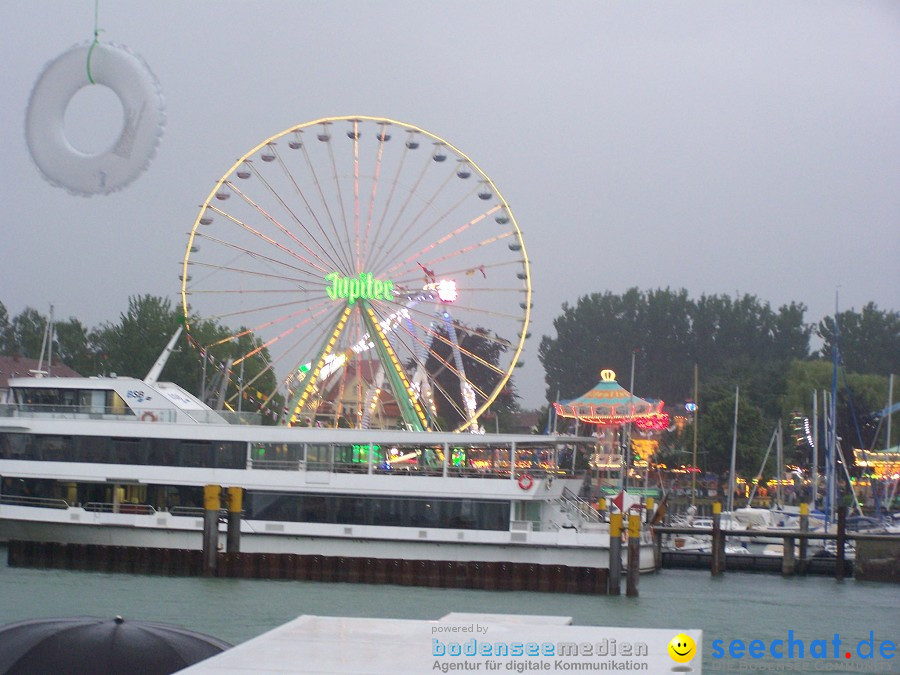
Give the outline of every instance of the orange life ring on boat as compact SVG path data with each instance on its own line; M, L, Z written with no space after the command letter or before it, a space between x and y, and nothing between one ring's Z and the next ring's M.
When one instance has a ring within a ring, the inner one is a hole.
M152 412L147 411L141 414L140 420L143 422L148 421L153 422L157 422L159 418L156 414Z
M519 476L518 481L518 486L523 490L528 490L534 485L534 480L531 474L526 473Z

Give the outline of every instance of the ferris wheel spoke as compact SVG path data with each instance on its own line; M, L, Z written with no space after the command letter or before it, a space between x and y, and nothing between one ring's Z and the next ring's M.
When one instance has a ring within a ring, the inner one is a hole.
M343 268L347 270L352 269L350 250L343 245L343 241L340 237L332 210L322 182L310 157L306 143L302 147L302 152L321 203L331 227L331 234L327 233L321 219L316 217L316 221L321 227L323 239L331 243L339 253L338 257L342 260ZM319 142L328 144L330 158L334 157L331 151L331 137L324 122L322 132L316 136ZM349 246L349 242L345 243Z
M423 330L433 333L433 339L438 341L446 345L452 349L457 348L465 356L494 372L502 375L505 371L497 366L485 360L473 352L462 347L462 345L453 342L449 337L444 335L442 332L436 331L430 326L426 326L419 322L413 321L414 325Z
M332 167L332 177L337 198L336 199L339 209L345 237L342 241L346 242L348 249L348 258L352 261L352 252L349 248L353 240L350 234L346 212L342 187L334 151L334 144L330 139L327 143L328 151ZM346 273L351 274L354 270L352 262L348 262Z
M433 339L427 343L416 335L411 332L396 331L395 334L418 367L427 370L427 361L423 361L418 355L418 350L414 349L407 340L411 340L419 346L424 347L427 355L440 363L443 368L449 370L458 378L462 380L466 379L464 372L448 361L434 350L433 341L437 340L450 348L452 353L454 346L467 356L480 363L500 373L504 372L468 351L463 349L431 326L426 326L422 323L413 321L415 327L421 329L424 334L430 334ZM468 382L478 394L485 399L488 395L472 383Z
M211 343L206 346L210 347L234 341L242 337L253 335L264 331L269 328L297 318L302 315L306 317L298 324L294 327L298 327L316 319L328 311L330 307L326 305L318 308L307 308L283 315L275 319L254 326L250 328L243 328L236 332L234 332L219 340ZM253 311L259 311L279 308L281 306L272 306L264 308L257 308ZM247 311L242 314L248 314L252 312ZM220 319L224 317L214 317L214 319Z
M454 173L448 172L443 180L429 197L424 200L419 209L406 223L405 227L398 230L392 243L385 244L384 257L393 257L398 254L392 252L397 250L401 251L408 247L411 234L422 218L432 207L440 193L444 191L454 178ZM412 240L418 240L423 234L427 234L429 226L418 227L419 233ZM450 209L456 209L465 199L465 194ZM378 263L384 264L383 257Z
M243 191L237 188L233 183L229 183L233 191L237 194L260 215L294 243L304 250L318 262L314 262L296 254L293 250L285 246L283 247L272 239L272 243L292 255L306 261L312 266L324 271L333 265L332 259L324 260L322 255L327 256L327 252L323 250L321 255L300 239L275 217L269 213ZM257 173L259 180L268 187L271 193L271 186ZM298 222L295 214L289 210L289 214L294 221ZM248 226L236 220L232 219L236 224L246 228Z
M376 269L384 265L383 260L388 257L392 246L389 242L402 220L407 209L412 202L414 195L423 182L431 165L430 161L426 158L416 179L392 220L390 225L384 224L387 216L387 210L383 213L381 226L378 231L384 233L384 240L376 240L373 244L374 259L371 266ZM400 181L399 173L395 177L395 181Z
M477 225L487 217L500 209L499 205L470 219L459 226L452 226L460 221L458 211L460 207L474 192L465 195L455 204L428 225L421 228L416 236L397 241L398 245L403 244L395 252L393 257L399 259L406 255L425 240L429 243L404 260L402 264L408 264L416 258L420 259L426 254L435 249L440 249L449 241ZM448 232L446 226L453 227Z
M366 224L365 233L362 244L362 249L359 253L360 269L367 269L368 261L368 249L369 241L375 210L376 201L381 174L382 162L384 154L385 143L391 138L386 127L390 126L386 123L381 123L379 132L376 136L378 143L376 155L374 161L374 168Z
M456 309L458 313L464 313L469 317L490 320L501 320L506 325L516 325L522 321L521 314L513 314L508 311L503 311L493 310L469 304L464 304L458 300L452 304ZM431 315L428 311L410 307L409 311L419 316L429 317Z
M429 267L434 267L444 262L461 256L465 256L478 250L483 249L510 236L507 232L503 234L494 236L481 241L447 253L438 257L434 258L428 262ZM411 266L406 269L412 269Z
M219 272L234 274L239 278L243 276L252 277L269 280L275 280L299 284L309 280L296 277L287 277L281 274L230 266L193 261L191 264L192 269L200 269L209 270L212 276ZM284 292L288 292L297 293L299 289L301 292L305 289L292 288ZM204 291L198 291L199 294ZM319 277L315 277L317 281Z
M394 274L399 273L404 274L414 270L416 266L420 266L424 263L428 268L433 268L435 264L459 255L470 253L478 248L486 247L505 238L508 234L496 235L480 242L476 245L471 244L462 248L432 259L425 259L425 256L436 250L443 250L444 245L455 237L460 235L483 220L487 216L496 210L494 209L479 215L456 229L444 235L413 253L390 269L389 273ZM412 246L407 246L402 253L409 250Z
M279 251L295 259L313 267L327 272L327 270L296 252L292 249L278 242L247 223L220 209L213 207L209 207L213 210L229 220L239 227L252 235L257 239L275 248Z
M379 253L384 245L380 238L381 233L387 230L385 222L389 214L400 183L409 153L413 146L418 147L418 141L411 140L417 135L413 130L407 130L407 139L403 145L403 149L393 177L390 183L390 190L381 211L381 215L375 227L375 235L367 249L366 258L366 268L377 269L375 265L369 261L369 251L371 251L373 260ZM384 143L386 139L383 128L378 150L382 151L379 156L379 163L383 157ZM420 182L429 165L425 164L419 177ZM380 178L380 164L378 174Z
M248 358L274 345L278 342L290 336L301 327L308 325L319 315L327 313L327 308L317 315L308 317L294 325L287 328L281 332L235 361L235 365Z
M437 353L427 351L427 355L440 365L439 369L432 373L428 373L427 362L416 356L415 351L406 344L406 340L411 338L421 346L426 344L420 339L408 333L398 340L406 345L406 348L410 355L411 362L416 365L416 371L420 371L426 374L431 388L441 393L447 404L459 415L460 419L467 419L467 414L457 403L452 394L440 383L438 376L443 371L452 372L458 379L461 375L454 366ZM409 379L415 380L415 371Z
M361 258L360 241L360 184L359 161L359 120L352 120L353 128L353 132L348 132L353 142L353 200L354 240L356 248L354 260L359 264ZM357 267L354 272L358 274L361 270Z
M303 231L310 246L315 244L321 252L321 258L327 259L328 263L326 267L340 268L348 265L348 259L335 246L335 238L328 236L316 212L294 174L276 147L272 143L269 156L277 163L292 189L300 198L303 204L318 228L322 236L318 237L313 234L305 222L275 188L262 172L258 170L254 164L249 164L251 171L267 189L267 193L272 196L280 207L284 209L294 223ZM305 146L301 140L288 142L291 148L303 148L304 157L306 152ZM298 138L301 132L295 131Z

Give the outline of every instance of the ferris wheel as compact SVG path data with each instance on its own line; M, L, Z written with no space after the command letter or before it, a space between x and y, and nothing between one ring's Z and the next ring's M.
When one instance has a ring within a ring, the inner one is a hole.
M189 334L206 350L221 344L242 345L227 364L231 374L253 362L253 378L242 380L264 407L280 400L282 422L294 425L340 425L360 428L396 426L412 429L477 429L479 418L505 390L528 336L532 291L528 258L517 221L498 188L470 157L442 138L416 126L377 116L328 117L293 126L267 139L239 158L208 194L191 229L182 266L181 304ZM193 324L213 321L228 333L206 344Z

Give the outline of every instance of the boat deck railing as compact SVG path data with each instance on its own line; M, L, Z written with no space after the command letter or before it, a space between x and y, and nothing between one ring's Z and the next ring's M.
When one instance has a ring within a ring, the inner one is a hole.
M85 511L105 513L128 513L138 515L152 515L158 512L152 505L129 502L112 503L100 502L89 502L82 505Z
M413 476L454 477L511 480L508 465L491 467L450 465L445 468L440 464L430 464L402 463L388 464L382 463L369 465L364 462L317 461L265 459L250 459L250 468L256 470L296 471L303 470L315 472L401 476ZM546 478L571 478L576 475L573 471L563 468L554 469L542 466L533 468L519 467L515 473L515 478L528 474L535 480ZM587 502L580 500L583 504L577 508L586 507L593 510ZM580 501L575 496L573 501Z
M565 511L570 515L575 517L583 521L587 521L593 523L600 523L604 521L601 516L591 503L583 499L567 488L564 488L563 492L560 498L560 503Z
M20 495L2 494L0 497L0 504L35 507L59 509L66 509L70 507L69 503L62 499L39 497Z
M167 424L183 422L187 419L199 424L221 425L234 424L252 424L258 422L259 417L250 414L200 409L150 408L135 409L118 406L99 406L91 404L77 405L31 404L1 403L0 408L0 418L53 419L84 420L82 419L128 422Z

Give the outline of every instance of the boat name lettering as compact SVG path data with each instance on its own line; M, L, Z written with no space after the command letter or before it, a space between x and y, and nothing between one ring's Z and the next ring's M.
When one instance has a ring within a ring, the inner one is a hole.
M331 285L325 289L329 298L333 300L340 299L345 299L352 305L357 299L372 300L393 300L393 281L375 279L371 273L363 272L356 277L341 277L338 272L332 272L325 276L325 280Z

